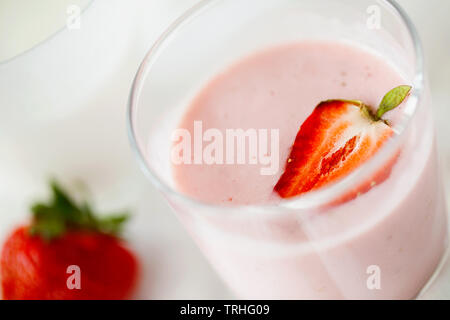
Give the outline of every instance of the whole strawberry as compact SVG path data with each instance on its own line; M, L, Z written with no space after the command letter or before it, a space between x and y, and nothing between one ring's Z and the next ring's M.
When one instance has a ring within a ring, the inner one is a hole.
M87 299L126 299L130 297L137 278L137 261L133 254L123 246L121 241L117 236L128 216L124 214L100 218L94 215L88 204L78 206L55 182L51 184L53 195L49 204L39 203L32 207L33 218L30 225L17 228L6 241L2 249L0 267L3 299L23 300L28 299L56 299L60 300Z

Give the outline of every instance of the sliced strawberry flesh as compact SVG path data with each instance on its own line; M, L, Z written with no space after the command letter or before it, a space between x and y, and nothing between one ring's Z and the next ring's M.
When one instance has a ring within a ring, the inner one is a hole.
M375 121L362 112L361 105L349 101L331 100L320 103L302 125L298 133L287 162L285 171L273 189L283 198L293 197L322 187L344 177L370 158L384 143L393 133L392 129L382 121Z

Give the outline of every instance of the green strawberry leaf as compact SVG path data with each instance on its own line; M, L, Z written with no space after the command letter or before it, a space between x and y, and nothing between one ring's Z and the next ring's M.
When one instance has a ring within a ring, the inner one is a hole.
M30 228L30 234L34 236L41 236L43 239L48 240L59 237L69 230L86 230L117 236L121 233L123 226L129 217L129 213L121 213L98 218L87 201L80 206L56 181L51 182L52 197L47 203L39 202L35 204L31 207L33 218Z
M411 89L411 86L405 85L401 85L389 91L383 98L380 104L376 113L376 120L378 120L387 112L395 108L402 103L409 93Z

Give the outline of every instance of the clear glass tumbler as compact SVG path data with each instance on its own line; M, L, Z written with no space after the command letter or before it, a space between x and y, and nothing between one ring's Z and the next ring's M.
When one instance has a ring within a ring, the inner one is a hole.
M402 9L394 1L374 0L205 0L187 12L166 31L149 52L140 66L131 90L128 115L131 143L147 176L165 196L177 215L216 270L238 297L258 299L407 299L416 297L436 270L446 248L447 230L446 207L438 169L433 123L420 43L413 25ZM328 187L274 205L222 206L203 203L177 191L171 171L171 136L191 98L205 82L225 66L259 49L304 39L339 40L350 42L374 51L395 66L412 85L413 89L402 112L401 119L394 128L395 136L369 161L342 180ZM389 178L383 182L383 188L375 188L354 200L335 206L326 205L359 184L393 156L401 148L401 154Z

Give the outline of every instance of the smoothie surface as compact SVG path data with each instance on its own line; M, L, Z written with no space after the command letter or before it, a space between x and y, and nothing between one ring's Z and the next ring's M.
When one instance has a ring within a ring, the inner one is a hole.
M337 42L326 42L307 41L270 48L253 54L226 68L204 86L187 107L184 115L178 127L189 130L192 137L192 153L194 153L194 121L201 121L203 132L211 128L217 129L222 132L225 139L227 129L268 129L268 150L270 154L270 131L278 128L279 136L279 164L274 174L262 175L261 168L269 166L260 163L252 164L249 159L248 140L245 164L183 164L173 165L173 173L178 189L185 194L208 203L237 205L274 203L282 201L273 189L284 169L289 152L301 125L319 102L329 99L345 99L360 100L369 105L376 107L386 92L405 82L399 73L389 64L380 57L364 49L348 44ZM396 116L402 110L401 106L385 117L394 121ZM203 141L203 149L210 143Z

